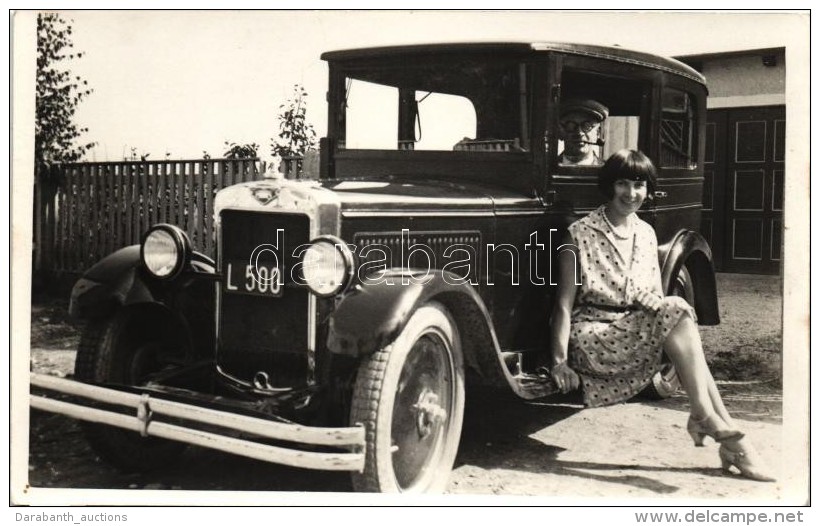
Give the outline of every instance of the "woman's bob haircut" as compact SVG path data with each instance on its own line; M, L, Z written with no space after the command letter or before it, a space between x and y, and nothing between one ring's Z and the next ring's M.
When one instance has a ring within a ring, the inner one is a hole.
M612 199L614 195L614 185L617 180L624 179L635 181L645 181L647 185L647 199L652 199L656 187L657 175L654 165L650 159L639 150L623 149L611 155L600 169L598 176L598 188L607 199Z

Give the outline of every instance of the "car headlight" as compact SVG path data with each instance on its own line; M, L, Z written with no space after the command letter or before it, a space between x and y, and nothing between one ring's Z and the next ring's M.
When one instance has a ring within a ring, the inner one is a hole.
M311 245L304 251L302 259L302 273L305 283L315 295L322 297L332 296L341 292L351 283L354 270L353 254L342 240L333 236L323 236L312 241Z
M141 259L144 266L152 275L160 279L171 279L177 276L183 269L187 263L190 256L190 242L186 233L179 228L172 225L162 224L152 227L143 238L141 249Z

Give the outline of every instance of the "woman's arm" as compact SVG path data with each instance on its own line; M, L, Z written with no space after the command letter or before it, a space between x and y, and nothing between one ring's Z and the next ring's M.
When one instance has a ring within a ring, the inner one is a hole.
M662 299L664 295L661 283L660 269L657 258L650 258L650 264L646 271L649 274L640 280L645 286L632 287L633 291L631 301L643 309L652 312L657 312L661 305ZM648 227L645 236L640 236L639 239L645 240L647 253L652 255L657 254L657 239L654 230ZM638 276L630 276L630 279L634 279Z
M579 387L579 381L577 374L569 368L567 364L571 315L578 287L576 280L580 278L581 269L578 263L576 249L572 242L571 236L567 235L558 256L559 266L559 275L557 295L555 299L551 321L551 341L552 361L551 374L557 386L564 393Z

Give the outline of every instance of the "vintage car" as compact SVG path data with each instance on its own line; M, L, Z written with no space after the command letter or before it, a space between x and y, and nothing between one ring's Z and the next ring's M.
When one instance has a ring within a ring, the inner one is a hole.
M698 233L702 198L706 87L701 74L674 60L618 48L552 43L469 43L372 48L329 52L328 131L322 142L319 180L291 180L270 172L265 179L227 187L215 197L216 260L194 251L183 230L169 224L156 225L145 233L141 245L123 248L94 265L73 287L70 312L86 320L73 380L32 374L32 407L82 418L90 443L102 457L125 469L150 469L169 464L187 442L275 463L314 469L350 471L355 490L377 492L443 491L458 450L466 395L474 385L506 390L526 401L554 394L549 374L549 320L556 279L552 268L565 226L604 202L596 186L597 166L561 163L560 104L571 99L595 100L609 111L591 148L599 160L622 148L642 149L658 165L659 185L640 213L656 229L664 287L694 304L700 324L719 323L711 249ZM674 369L667 365L649 388L654 396L668 396L677 386Z

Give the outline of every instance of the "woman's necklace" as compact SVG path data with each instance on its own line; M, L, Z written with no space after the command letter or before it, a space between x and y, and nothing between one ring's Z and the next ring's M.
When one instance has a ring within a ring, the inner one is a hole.
M605 208L602 215L604 219L611 231L615 238L623 240L629 239L632 234L632 226L633 222L628 218L627 219L626 226L623 232L619 232L619 231L612 223L608 217L606 210Z

